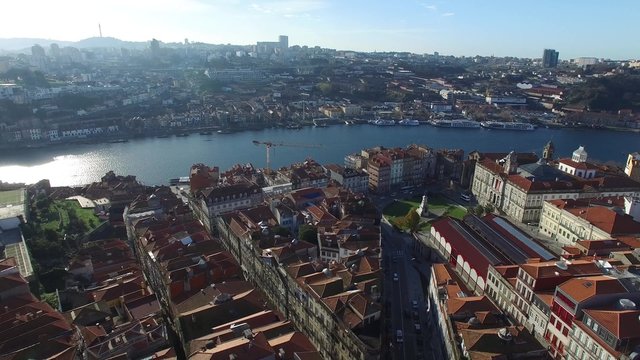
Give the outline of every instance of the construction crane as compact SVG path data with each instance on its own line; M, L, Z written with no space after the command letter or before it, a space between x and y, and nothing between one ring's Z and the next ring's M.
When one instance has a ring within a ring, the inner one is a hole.
M289 147L312 148L320 148L323 146L319 144L302 144L288 143L278 142L264 141L252 140L253 144L257 146L264 145L266 149L266 158L267 172L269 173L271 172L270 163L270 152L272 147Z

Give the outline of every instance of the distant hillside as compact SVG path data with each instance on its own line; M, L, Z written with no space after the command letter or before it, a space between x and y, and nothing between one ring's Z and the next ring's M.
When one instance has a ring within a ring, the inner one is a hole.
M127 48L143 48L148 46L146 42L133 42L125 41L111 37L92 37L75 42L65 41L60 41L51 39L31 38L0 38L0 49L8 51L22 51L30 49L34 44L38 44L46 48L55 43L61 47L70 46L80 48L93 48L104 47Z
M576 105L585 106L593 111L616 111L622 109L631 109L635 111L640 110L640 75L619 75L615 76L598 78L591 78L584 83L578 85L572 89L567 97L567 103L571 105Z
M71 45L80 48L93 48L104 47L127 48L143 48L148 47L148 42L136 42L124 41L116 38L110 37L93 37L91 38L84 39L74 43Z
M38 44L44 47L48 47L51 43L56 43L60 46L70 46L71 42L51 40L52 39L30 38L0 38L0 49L11 51L16 51L30 48L33 44Z

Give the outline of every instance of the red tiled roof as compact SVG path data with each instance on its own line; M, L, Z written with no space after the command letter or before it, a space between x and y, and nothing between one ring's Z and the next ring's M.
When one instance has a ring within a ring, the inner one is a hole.
M526 192L535 191L544 191L563 190L576 189L580 188L570 181L533 181L523 177L519 175L510 175L508 178L509 182L522 189Z
M574 300L578 302L584 301L596 295L602 295L626 293L629 291L620 283L619 279L604 275L596 276L578 278L573 278L565 282L558 287L564 293L570 296Z
M135 292L140 291L142 288L143 278L135 278L128 281L111 285L103 289L97 290L92 293L93 300L97 302L102 300L105 301L110 301L122 296Z
M481 165L485 168L491 172L495 174L504 174L504 168L489 158L485 158L481 160L480 159L479 165Z
M607 239L603 240L580 240L576 243L581 247L585 249L589 252L594 251L599 251L606 250L608 256L608 252L612 251L627 250L633 250L630 246L622 242L612 239Z
M147 316L160 313L160 305L157 298L155 294L151 294L146 296L145 296L126 303L125 305L130 312L133 318L137 320L140 320Z
M451 246L451 253L454 258L461 255L465 261L469 263L470 267L474 269L482 278L486 278L489 265L496 265L506 263L501 255L495 253L479 240L477 241L470 241L466 238L470 236L475 239L475 235L468 232L464 235L456 229L452 223L457 220L449 218L442 218L432 223L432 228L440 234Z
M541 292L536 292L535 291L534 296L536 296L546 304L547 304L547 306L551 307L554 296L554 292L552 291L539 291Z
M80 332L87 346L91 346L96 340L102 337L107 336L105 329L101 326L91 325L93 326L80 327Z
M292 354L300 352L317 351L313 345L307 337L303 333L296 331L269 340L269 344L277 351L280 349L283 349L285 354L294 355Z
M503 265L501 266L496 266L494 267L496 271L502 275L505 279L516 278L517 276L518 271L520 267L517 265Z
M475 312L487 311L497 313L499 313L499 311L486 296L472 296L474 297L450 297L447 301L447 310L448 314L454 316L460 314L469 315L477 313ZM449 295L453 296L453 294Z
M13 257L9 257L11 258L7 258L0 260L0 271L3 271L18 266L18 264L15 258Z
M625 339L640 338L640 322L639 318L640 314L640 310L593 310L585 309L584 312L596 321L599 325L604 327L611 333L619 339L623 340Z
M0 293L16 288L16 287L28 285L28 282L18 273L13 273L0 277Z
M624 214L620 214L608 208L597 206L599 207L588 207L584 208L576 207L565 209L567 211L578 217L582 218L607 233L613 235L640 234L640 223L635 221L630 215Z
M534 262L521 265L522 269L535 279L548 278L557 278L564 279L576 276L590 276L603 274L601 270L593 261L585 260L575 260L570 263L567 263L568 269L566 270L561 269L557 266L556 261Z
M434 263L432 269L434 273L437 283L438 286L444 285L448 283L452 280L452 277L446 265L441 263Z

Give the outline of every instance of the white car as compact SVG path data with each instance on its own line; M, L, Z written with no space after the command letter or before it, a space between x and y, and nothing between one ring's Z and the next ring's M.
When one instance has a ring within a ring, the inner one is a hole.
M395 273L393 275L393 281L397 282L399 279L398 275L399 274Z

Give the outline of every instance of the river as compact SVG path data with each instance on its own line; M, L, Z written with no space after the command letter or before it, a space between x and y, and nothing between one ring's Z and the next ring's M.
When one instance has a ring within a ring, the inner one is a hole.
M389 147L407 145L413 143L425 144L433 148L461 148L467 153L473 150L489 152L506 152L512 150L519 152L535 152L539 154L547 141L553 140L557 157L570 157L573 150L580 145L585 146L590 158L623 164L629 152L640 151L640 133L581 129L551 129L541 128L534 131L509 131L478 129L447 129L423 125L415 127L378 127L370 125L334 125L322 128L308 127L299 130L281 129L271 129L225 134L200 135L196 133L186 137L154 138L133 139L125 143L108 143L61 145L44 148L9 151L3 150L0 156L0 181L33 183L46 178L55 186L69 186L86 184L100 179L107 171L112 170L121 175L136 175L141 182L148 185L167 184L169 179L187 175L191 164L201 162L224 170L237 163L252 163L257 167L266 167L266 147L254 145L252 140L279 142L291 144L318 144L322 147L275 147L270 150L272 167L284 166L296 162L301 162L310 157L321 163L343 163L344 156L364 148L380 145Z

